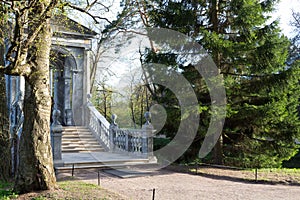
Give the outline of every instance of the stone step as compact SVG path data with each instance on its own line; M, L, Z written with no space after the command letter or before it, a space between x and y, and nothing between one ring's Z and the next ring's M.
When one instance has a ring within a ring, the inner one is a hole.
M87 141L81 140L79 141L64 141L63 140L62 145L101 145L96 141Z
M91 141L96 141L94 137L92 138L86 138L88 137L82 138L78 137L74 138L70 137L69 138L67 137L63 139L65 140L64 141L72 142L81 141L89 142L89 141L93 142Z
M80 133L85 134L91 134L90 130L88 130L90 129L86 127L82 128L78 128L74 127L76 128L70 127L64 127L63 129L63 133L66 134L76 134Z
M63 140L62 143L62 145L77 144L82 144L87 145L92 144L90 145L95 144L99 145L100 144L96 141L92 140Z
M88 129L77 129L75 130L64 130L61 132L68 133L79 133L83 132L90 133L90 130Z
M69 153L73 152L71 153L87 152L103 152L104 150L105 149L100 146L87 147L83 146L74 146L72 147L62 147L62 153Z
M70 146L64 146L62 147L63 151L66 150L77 150L75 149L83 151L85 149L89 149L89 150L93 149L102 150L104 149L99 145L88 146L80 145L74 145Z
M72 143L68 143L64 142L63 141L62 146L102 146L98 143L96 142L86 143L80 142Z
M63 128L64 130L68 130L81 129L90 129L88 127L84 126L64 126Z
M64 136L75 135L94 135L90 132L62 132L63 137Z
M71 135L62 135L62 138L93 138L95 137L91 134L75 134Z
M92 149L88 149L85 148L81 149L67 149L62 152L65 153L82 153L101 152L105 150L101 149L94 149L96 148Z
M87 127L81 126L69 126L63 128L62 139L62 152L65 153L69 153L90 152L99 152L104 151L103 147L100 145L94 136Z
M86 134L90 134L92 133L88 130L83 130L85 131L81 130L83 131L79 130L75 130L77 131L62 131L62 133L67 134L77 134L81 133Z
M66 143L68 144L65 143L63 144L62 145L63 148L68 147L100 147L102 146L96 143L90 144L75 143L77 144L71 143Z
M91 148L95 147L96 148L103 148L98 144L90 144L84 145L70 144L63 144L62 146L64 149L69 148L74 148L78 147Z

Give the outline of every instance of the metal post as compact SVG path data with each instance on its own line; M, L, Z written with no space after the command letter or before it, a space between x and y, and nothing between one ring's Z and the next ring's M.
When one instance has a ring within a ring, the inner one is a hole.
M155 187L152 192L152 200L155 200Z
M100 177L100 171L98 171L98 186L102 185L101 184Z
M74 164L72 164L72 178L74 175Z

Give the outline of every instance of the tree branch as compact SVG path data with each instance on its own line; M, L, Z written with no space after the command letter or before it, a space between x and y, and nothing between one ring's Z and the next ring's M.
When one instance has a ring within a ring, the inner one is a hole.
M93 19L96 24L99 24L100 23L99 20L104 20L110 24L112 24L112 22L106 18L105 17L97 16L96 16L89 12L89 8L88 11L86 8L82 8L74 5L70 3L66 3L65 7L66 6L67 6L73 9L81 12L86 14Z
M14 11L16 15L15 18L15 24L14 35L12 40L11 45L5 58L12 63L7 67L2 67L2 72L3 70L6 74L15 75L28 75L31 71L29 64L22 64L25 63L31 63L27 59L28 52L31 45L33 45L34 41L38 35L45 23L47 19L51 17L52 11L58 3L59 0L52 0L44 9L40 10L40 13L37 13L37 20L35 20L34 25L30 27L29 32L26 38L25 30L28 24L23 21L26 21L23 16L27 16L27 12L32 9L31 13L32 12L37 12L40 5L39 1L31 1L36 4L30 4L26 7L19 9L14 5L15 7Z
M252 75L248 74L242 74L234 73L226 72L222 72L219 74L229 75L243 77L255 77L259 78L271 76L272 75L266 75L268 74L264 75L258 75L250 74Z

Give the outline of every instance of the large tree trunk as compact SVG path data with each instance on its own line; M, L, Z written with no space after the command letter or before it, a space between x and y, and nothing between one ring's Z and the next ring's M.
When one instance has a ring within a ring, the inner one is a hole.
M52 36L50 28L49 20L47 20L40 33L36 41L34 53L34 61L31 68L32 70L30 74L25 77L25 85L24 114L25 118L24 119L23 131L20 140L18 172L15 185L15 190L21 193L23 193L35 190L46 190L56 188L56 180L53 165L53 161L51 148L50 131L51 98L50 96L49 81L49 57L51 42L51 36Z
M7 107L6 90L5 79L4 74L0 74L0 180L6 180L10 177L11 173L11 162L10 145L9 124L8 112ZM0 55L4 55L4 45L0 44ZM4 65L4 61L3 56L0 56L0 65Z

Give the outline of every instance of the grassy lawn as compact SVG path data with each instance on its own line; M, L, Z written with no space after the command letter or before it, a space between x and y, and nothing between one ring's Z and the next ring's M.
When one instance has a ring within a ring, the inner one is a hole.
M37 200L93 200L117 200L124 199L119 195L102 188L96 185L83 182L70 177L62 181L58 181L59 189L51 191L33 192L21 195L14 194L11 189L12 189L12 183L0 183L0 200L24 199Z
M269 181L277 182L282 183L300 184L300 169L278 168L280 169L274 168L268 168L266 169L258 169L257 171L258 175L258 179ZM246 170L252 172L253 174L255 173L255 169L251 169L253 170Z
M300 183L300 169L275 169L271 168L263 169L257 169L257 175L256 173L256 169L246 169L242 170L228 169L223 169L207 167L198 167L197 171L199 174L223 177L225 177L230 180L230 178L233 179L238 179L248 181L256 181L270 183L278 184L282 184L299 185ZM196 169L190 169L191 172L195 173Z
M18 197L18 195L14 194L11 189L13 186L13 184L9 182L4 182L6 183L0 182L0 200L5 200L14 199Z
M236 169L228 167L218 167L202 165L197 166L195 165L182 165L180 166L176 165L172 165L167 167L168 169L179 172L195 174L211 178L218 179L224 179L234 181L248 182L252 182L257 181L261 183L280 184L296 185L300 185L300 169L276 168L257 169L257 177L256 174L256 169Z

